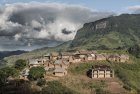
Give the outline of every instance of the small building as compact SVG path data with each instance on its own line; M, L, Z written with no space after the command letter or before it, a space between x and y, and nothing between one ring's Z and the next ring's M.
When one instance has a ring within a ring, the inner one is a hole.
M29 71L30 70L26 68L21 72L19 77L21 78L19 79L28 80Z
M70 63L69 61L63 60L62 68L67 69L69 67Z
M75 55L79 55L79 57L80 57L82 61L88 61L88 58L90 60L92 60L90 59L95 60L95 54L98 52L94 51L83 50L79 50L77 51L76 51Z
M41 59L30 59L29 62L29 68L34 67L35 67L39 66L44 65L43 60Z
M63 63L62 59L58 59L60 60L55 60L53 64L54 64L54 68L61 67L62 67L62 63Z
M51 58L52 60L56 60L60 58L60 56L58 52L52 52L51 54Z
M43 56L43 60L46 61L52 60L51 59L51 55L52 54L48 53L47 54Z
M103 65L96 65L92 66L92 67L89 72L88 75L89 77L94 78L113 78L114 76L114 70L109 67L111 66Z
M55 67L53 61L51 61L47 63L46 62L44 66L49 69L50 68L54 68Z
M54 75L55 76L61 77L67 75L67 72L64 68L58 67L56 68L55 69L53 73Z
M70 61L68 62L73 63L78 63L82 62L81 58L77 55L74 55Z
M61 52L61 59L69 61L70 57L74 56L73 55L73 53L67 52Z
M120 56L117 54L110 54L112 55L108 55L107 60L109 61L113 61L120 62Z
M106 60L106 56L103 54L96 54L95 59L96 60L102 61Z
M120 54L120 62L127 62L129 59L129 55L122 54L121 56Z

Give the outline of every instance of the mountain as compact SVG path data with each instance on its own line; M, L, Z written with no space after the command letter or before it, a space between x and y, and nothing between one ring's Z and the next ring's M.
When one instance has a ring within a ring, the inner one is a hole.
M128 48L136 44L140 45L140 14L123 14L119 16L114 16L102 19L97 21L84 24L83 28L77 31L77 33L74 39L71 44L71 48L77 47L85 49L121 49Z
M26 53L16 56L12 56L4 58L8 63L9 65L13 64L16 60L21 59L27 59L35 57L40 56L47 53L47 52L58 51L63 51L72 50L76 48L87 49L111 49L109 50L116 49L127 49L131 47L136 44L139 45L140 45L140 14L123 14L119 16L114 16L98 20L97 21L84 24L83 28L79 29L74 39L74 40L66 42L55 47L47 47L40 49L34 50L28 53Z
M4 59L2 58L7 57L13 55L19 55L23 53L26 53L28 51L24 51L19 50L15 51L0 51L0 59Z

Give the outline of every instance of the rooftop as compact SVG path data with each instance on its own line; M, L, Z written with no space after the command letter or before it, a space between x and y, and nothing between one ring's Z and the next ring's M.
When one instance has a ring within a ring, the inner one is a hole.
M55 68L54 72L61 72L59 73L64 72L65 72L65 69L60 67L56 67L58 68Z

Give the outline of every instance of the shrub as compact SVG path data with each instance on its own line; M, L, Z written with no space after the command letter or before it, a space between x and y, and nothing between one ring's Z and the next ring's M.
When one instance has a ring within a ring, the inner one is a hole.
M41 94L76 94L78 93L62 85L60 82L56 81L52 81L47 83L48 86L42 89L42 90Z
M16 61L15 64L15 68L19 70L23 70L26 66L26 62L27 64L26 60L24 60L20 59Z
M45 72L46 72L44 68L39 66L40 67L33 67L30 69L28 78L31 80L36 80L44 77Z
M39 79L37 83L38 86L42 86L46 84L46 80L44 79Z

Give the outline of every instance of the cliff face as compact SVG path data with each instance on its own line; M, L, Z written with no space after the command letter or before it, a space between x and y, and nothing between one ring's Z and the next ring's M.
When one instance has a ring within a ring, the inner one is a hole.
M77 33L74 39L71 44L71 47L78 47L88 49L120 49L127 48L135 44L140 44L140 14L122 14L124 15L109 17L110 18L105 18L97 21L84 24L83 28L77 31Z

